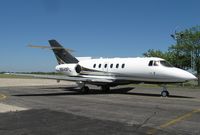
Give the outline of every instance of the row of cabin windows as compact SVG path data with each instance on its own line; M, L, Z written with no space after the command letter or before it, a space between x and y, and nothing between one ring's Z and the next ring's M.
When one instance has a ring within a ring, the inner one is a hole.
M122 63L121 68L125 68L125 64L123 64ZM115 67L118 68L119 68L120 65L118 64L117 63ZM108 66L108 64L106 64L105 63L104 68L107 68ZM101 68L102 64L100 64L99 63L98 68ZM110 64L110 68L113 68L113 64ZM93 68L96 68L96 64L95 65L94 63Z

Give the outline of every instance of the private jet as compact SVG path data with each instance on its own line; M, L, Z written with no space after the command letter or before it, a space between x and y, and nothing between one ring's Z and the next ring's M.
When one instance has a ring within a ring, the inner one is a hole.
M163 84L163 89L160 96L166 97L170 95L166 87L166 84L175 83L181 83L198 79L194 75L184 70L175 67L165 60L161 58L153 57L148 57L140 58L142 57L130 58L101 58L95 59L91 58L80 60L72 55L69 50L66 49L55 40L49 40L50 47L53 51L57 60L58 64L55 68L56 71L64 75L33 75L29 74L28 76L36 77L39 78L54 79L58 81L62 80L69 81L74 81L79 85L81 93L88 93L90 89L89 90L88 84L95 85L101 87L101 91L108 92L110 89L110 87L114 87L119 85L136 84L142 83L153 84ZM20 75L25 75L24 73Z

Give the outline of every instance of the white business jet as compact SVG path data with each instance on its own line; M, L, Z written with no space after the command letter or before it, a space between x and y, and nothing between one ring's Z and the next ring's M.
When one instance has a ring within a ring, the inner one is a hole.
M85 93L89 93L89 87L85 85L90 84L100 86L103 91L108 92L110 89L110 87L114 87L118 85L122 85L136 83L160 84L179 83L185 82L198 79L192 74L188 72L178 68L174 67L164 59L152 57L140 58L109 58L87 59L79 61L79 60L70 54L68 50L64 48L55 40L48 40L59 64L55 68L57 72L63 73L63 76L57 75L27 75L30 76L51 79L55 79L59 81L62 80L75 81L81 89L81 92ZM167 91L166 87L163 87L163 91L160 93L164 97L169 96L169 92Z

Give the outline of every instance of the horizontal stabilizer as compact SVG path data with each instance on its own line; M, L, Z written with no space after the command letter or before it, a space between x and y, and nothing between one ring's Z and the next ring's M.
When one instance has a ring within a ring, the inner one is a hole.
M28 45L28 47L33 48L45 49L54 50L64 49L70 52L76 52L73 50L68 48L56 47L45 46L35 45Z

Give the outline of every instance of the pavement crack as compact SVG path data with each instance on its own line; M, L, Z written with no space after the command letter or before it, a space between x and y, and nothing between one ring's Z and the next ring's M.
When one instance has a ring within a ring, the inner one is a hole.
M156 110L154 113L145 119L142 123L143 124L138 124L140 125L136 128L136 132L138 130L146 124L147 124L149 120L157 114Z

